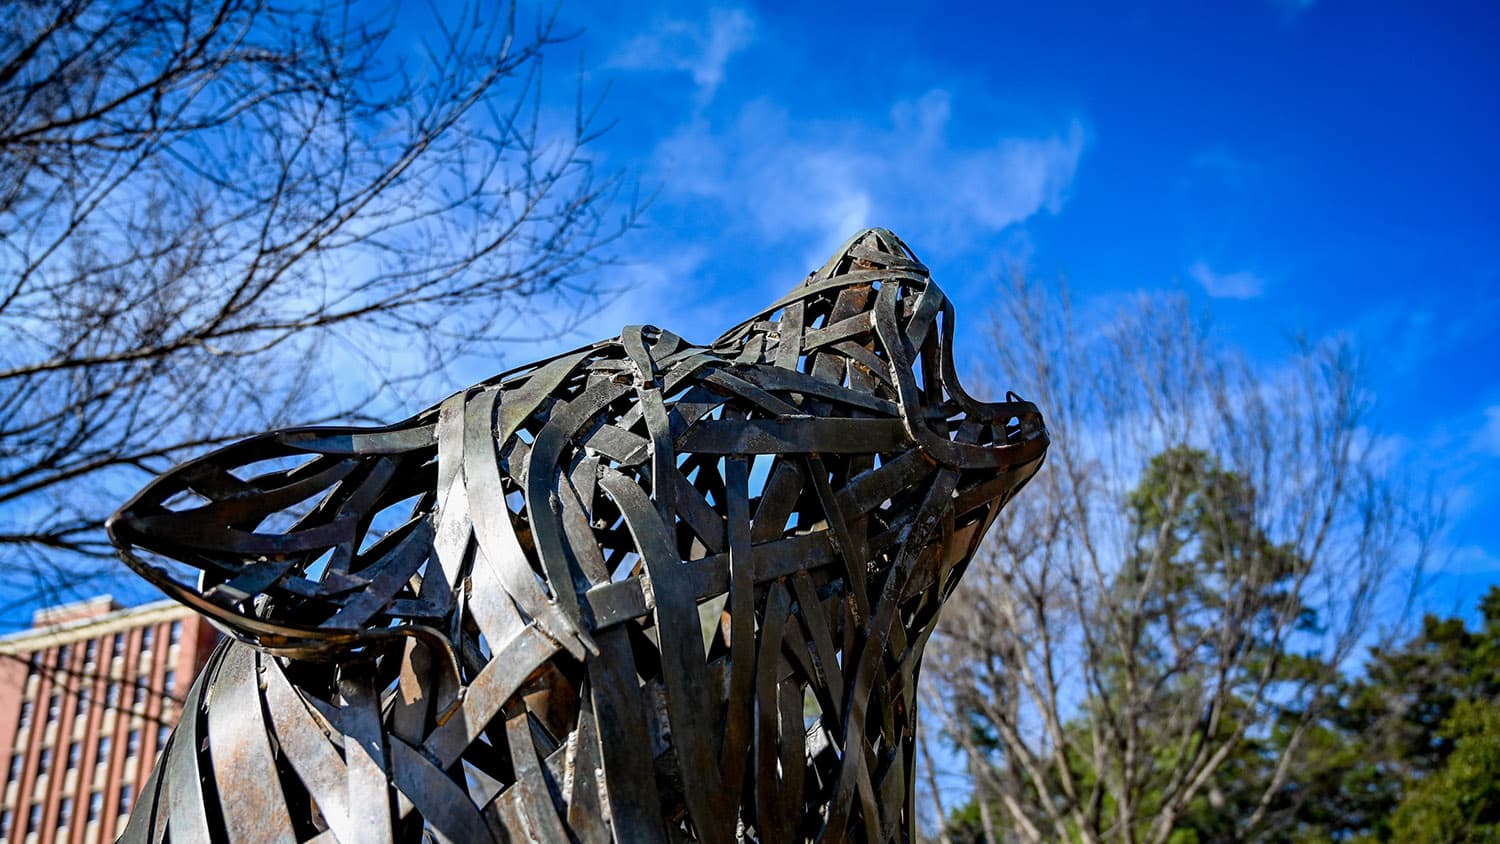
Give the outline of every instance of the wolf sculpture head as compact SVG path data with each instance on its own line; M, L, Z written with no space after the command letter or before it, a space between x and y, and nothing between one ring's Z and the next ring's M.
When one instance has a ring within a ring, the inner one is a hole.
M943 602L1001 507L1039 468L1048 442L1038 409L1023 400L979 403L960 390L952 357L953 309L918 260L891 232L862 231L792 292L704 347L651 326L492 378L390 428L306 428L267 433L189 462L155 480L109 521L124 560L170 595L204 613L229 634L189 693L182 719L133 813L124 840L421 840L676 841L905 840L911 838L917 664Z

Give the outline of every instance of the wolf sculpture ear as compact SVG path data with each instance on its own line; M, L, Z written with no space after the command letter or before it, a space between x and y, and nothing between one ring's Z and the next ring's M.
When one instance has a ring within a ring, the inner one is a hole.
M758 328L779 322L782 336L789 330L799 334L812 328L815 317L808 313L821 300L824 311L829 311L845 288L888 282L906 286L915 294L908 306L908 317L915 316L918 301L927 301L919 318L923 325L911 327L923 332L945 301L942 292L930 277L928 269L898 237L886 229L870 228L859 232L844 243L820 269L814 271L779 299L745 321L725 332L711 347L717 349L733 344ZM872 296L861 300L856 312L870 314L876 301ZM846 306L840 316L845 318L857 315Z

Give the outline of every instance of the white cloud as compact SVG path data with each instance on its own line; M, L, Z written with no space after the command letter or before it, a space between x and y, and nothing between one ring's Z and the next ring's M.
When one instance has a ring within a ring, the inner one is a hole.
M679 199L712 202L729 218L747 220L760 236L804 243L810 265L815 265L860 226L885 225L932 248L955 248L1014 226L1039 213L1056 213L1062 208L1085 144L1085 130L1076 118L1056 132L992 138L977 142L959 142L953 129L955 107L949 93L935 89L918 98L894 103L886 126L867 120L797 120L781 107L764 100L748 103L731 125L719 128L702 119L684 125L659 146L657 157L668 169L663 185Z
M649 31L628 39L606 63L607 67L631 70L687 72L697 87L700 101L707 102L723 81L726 67L730 59L753 41L755 22L744 10L730 8L714 8L704 21L673 19L659 19Z
M1212 298L1252 299L1261 295L1265 286L1264 279L1252 272L1245 270L1223 273L1214 270L1207 264L1201 260L1194 263L1188 270L1191 277L1200 284Z

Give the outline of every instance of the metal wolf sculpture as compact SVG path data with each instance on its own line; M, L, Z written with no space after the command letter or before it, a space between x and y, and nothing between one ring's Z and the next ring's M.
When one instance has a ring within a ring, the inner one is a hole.
M230 633L189 692L181 720L129 819L123 841L622 841L912 840L916 684L921 653L944 600L1002 506L1039 469L1048 441L1038 409L1020 399L981 404L960 391L951 354L952 308L916 257L888 230L865 230L785 297L704 347L655 327L629 327L617 338L492 378L390 428L300 428L261 435L184 464L153 482L110 520L112 538L135 570Z

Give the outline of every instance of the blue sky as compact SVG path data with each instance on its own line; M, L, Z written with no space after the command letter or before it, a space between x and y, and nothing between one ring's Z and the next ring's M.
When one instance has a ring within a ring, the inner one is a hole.
M1500 120L1500 14L1491 6L1305 2L945 5L940 13L898 3L719 5L569 3L562 8L565 25L585 30L548 65L557 85L582 54L585 88L595 94L610 85L602 113L619 122L593 150L598 165L636 172L656 197L611 278L625 290L558 346L611 334L624 323L655 322L699 341L788 288L859 226L887 225L909 242L958 302L960 322L982 323L987 295L1005 267L1019 267L1040 280L1066 279L1077 300L1100 307L1139 291L1182 291L1211 312L1218 337L1269 363L1286 354L1292 334L1352 336L1363 351L1376 404L1371 427L1398 456L1430 468L1451 501L1446 560L1427 595L1427 606L1443 611L1471 608L1477 591L1500 577L1500 340L1493 326L1500 317L1500 169L1493 161Z
M1444 558L1424 605L1441 612L1470 611L1483 589L1500 577L1500 236L1500 168L1493 157L1500 134L1500 12L1491 4L1406 5L1338 2L944 4L940 13L897 3L627 4L570 0L561 7L562 27L582 34L547 55L549 117L570 122L576 67L588 97L605 92L601 118L617 122L590 150L599 169L633 173L654 199L603 281L619 290L564 337L541 344L517 342L504 360L465 360L455 377L402 411L413 411L498 370L649 321L701 342L785 292L853 232L869 224L893 228L928 265L958 306L961 352L977 353L992 291L1008 267L1049 283L1066 278L1076 302L1099 313L1138 292L1183 292L1212 315L1217 337L1270 367L1287 355L1290 335L1351 336L1362 350L1375 406L1370 425L1389 454L1431 472L1450 505ZM427 7L405 0L399 34L419 46ZM507 326L524 334L548 333L544 323Z

